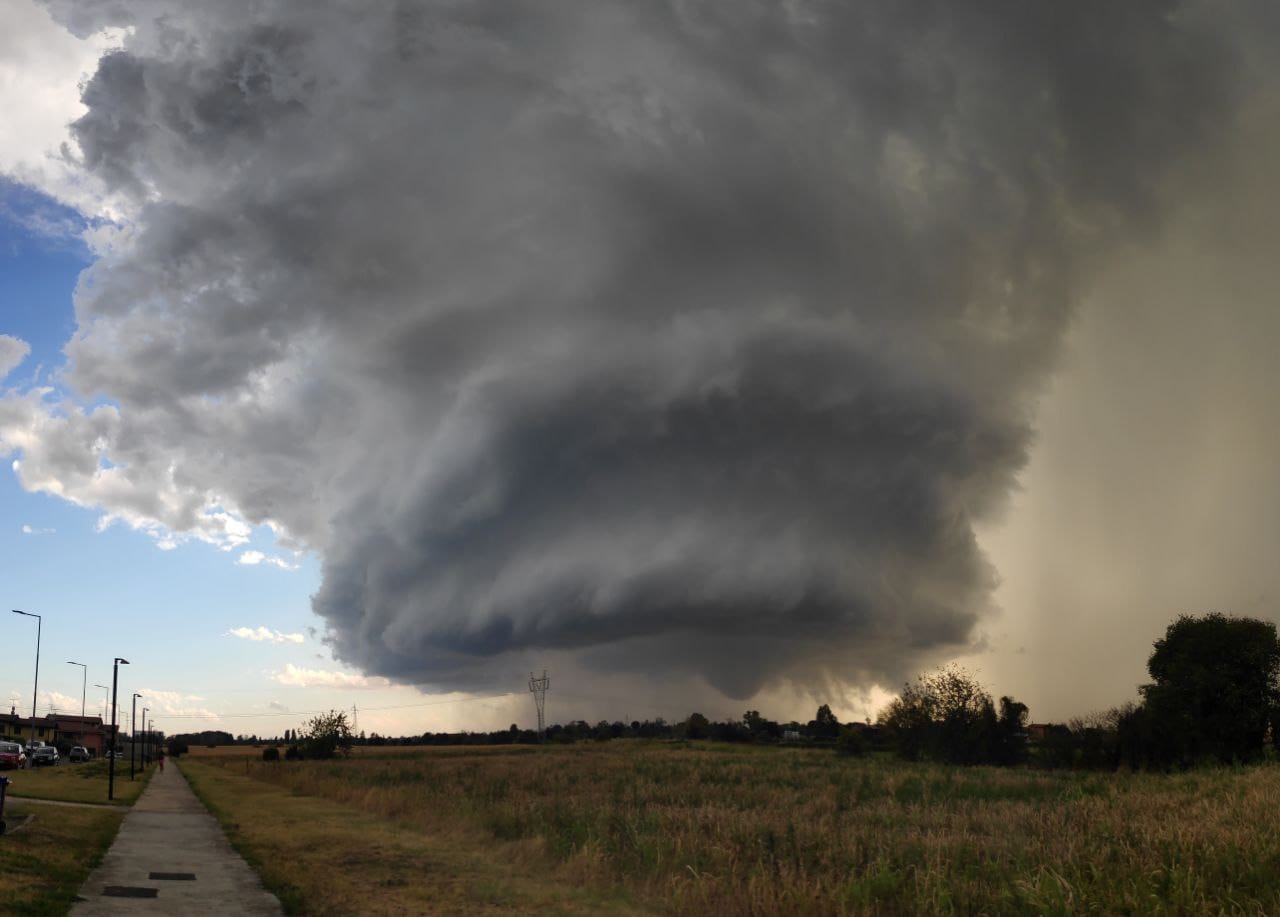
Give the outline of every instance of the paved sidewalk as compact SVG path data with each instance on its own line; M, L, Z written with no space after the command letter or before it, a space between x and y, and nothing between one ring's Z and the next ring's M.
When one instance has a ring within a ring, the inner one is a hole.
M171 759L165 773L156 773L125 819L102 864L89 877L80 892L80 900L70 912L73 917L104 914L229 915L282 915L278 900L263 888L256 874L231 847L218 824L201 803Z

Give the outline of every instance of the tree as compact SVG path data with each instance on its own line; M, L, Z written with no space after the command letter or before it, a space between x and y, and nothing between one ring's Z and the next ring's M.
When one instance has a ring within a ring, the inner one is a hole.
M899 755L910 760L929 759L958 764L1013 763L1017 758L1021 727L1026 715L1026 707L1010 698L1001 698L1002 718L998 717L992 699L975 677L961 668L952 666L918 678L915 683L907 684L879 719Z
M1153 683L1140 687L1147 719L1140 723L1147 747L1146 758L1186 767L1209 759L1224 763L1253 761L1262 757L1266 735L1275 715L1280 689L1280 644L1275 623L1212 613L1199 617L1182 615L1169 626L1164 637L1156 641L1147 667Z
M824 703L818 708L814 720L809 723L809 731L812 736L819 738L836 738L840 732L840 724L828 705Z
M684 724L684 737L690 739L699 739L706 738L708 734L710 726L709 720L702 713L694 712L689 717Z
M999 714L995 736L994 746L990 749L989 760L994 764L1011 765L1020 763L1026 759L1027 734L1025 729L1028 715L1028 707L1008 696L1002 696L999 703Z
M327 713L318 714L308 722L306 731L302 737L302 755L309 759L328 759L340 754L345 755L349 753L352 745L352 735L344 712L331 710Z

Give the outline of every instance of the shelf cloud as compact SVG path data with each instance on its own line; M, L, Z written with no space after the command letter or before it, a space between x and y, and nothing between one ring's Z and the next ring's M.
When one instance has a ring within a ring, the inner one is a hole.
M275 525L284 545L319 552L324 578L312 601L336 658L371 677L459 690L487 685L552 654L570 654L586 671L674 672L737 699L774 684L895 683L918 667L974 647L999 576L978 547L973 527L1000 514L1033 445L1035 411L1079 299L1108 255L1152 236L1183 181L1211 157L1243 90L1227 34L1253 9L1166 3L991 4L794 2L592 4L126 0L53 3L48 8L76 36L123 35L83 88L84 114L73 125L75 161L127 212L81 279L65 378L74 396L29 392L0 402L0 445L21 455L20 480L131 521L229 546L245 544L243 523ZM288 668L281 683L325 683L322 674Z

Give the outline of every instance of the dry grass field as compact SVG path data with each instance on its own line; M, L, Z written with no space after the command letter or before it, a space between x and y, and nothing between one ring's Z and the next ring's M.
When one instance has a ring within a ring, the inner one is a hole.
M104 804L108 802L108 782L107 761L94 761L86 763L10 771L6 773L12 782L8 792L11 798L23 797ZM141 792L149 778L149 771L138 766L136 777L132 782L129 778L129 766L127 760L117 766L114 788L114 804L131 804Z
M233 838L296 912L312 913L410 913L429 905L438 911L643 911L673 913L1278 913L1280 897L1280 768L1269 766L1174 775L1061 773L903 764L889 759L841 759L821 750L624 741L571 747L444 748L382 754L372 748L345 761L270 763L228 753L184 762L198 789L231 828Z
M34 820L12 833L0 836L0 914L25 915L64 915L90 871L102 858L114 837L124 816L121 810L30 805L11 798L6 808L6 818L15 825L26 815L34 815Z

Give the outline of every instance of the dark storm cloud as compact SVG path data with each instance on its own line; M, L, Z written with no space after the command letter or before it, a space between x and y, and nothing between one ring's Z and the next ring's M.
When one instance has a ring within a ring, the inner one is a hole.
M313 601L339 657L373 673L441 686L470 686L546 652L571 652L587 667L692 672L734 697L781 679L811 685L833 678L894 683L913 667L970 645L996 582L972 529L1001 508L1033 443L1033 408L1083 285L1098 257L1157 226L1171 167L1205 148L1234 103L1216 20L1173 4L529 3L52 3L74 30L127 25L133 32L84 89L89 112L75 127L85 166L135 201L133 228L81 283L70 380L84 393L105 392L121 405L109 448L133 493L165 487L175 508L137 510L174 528L211 499L323 552L325 581Z

